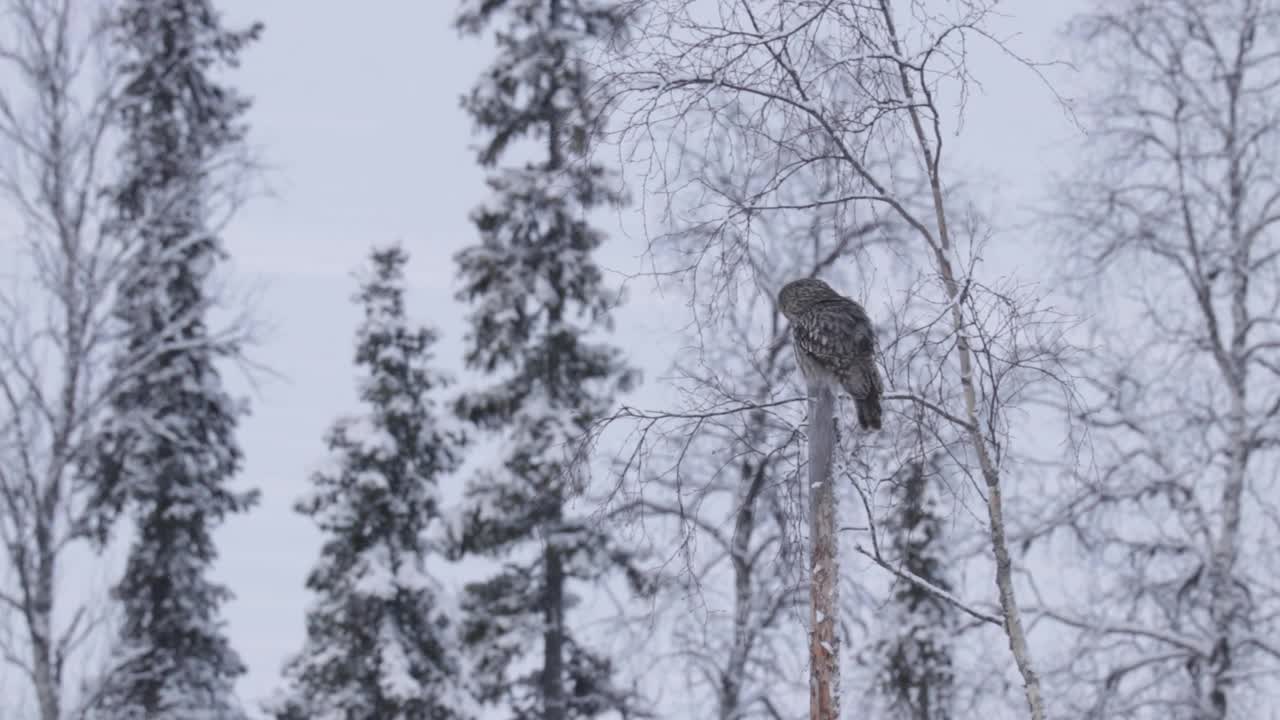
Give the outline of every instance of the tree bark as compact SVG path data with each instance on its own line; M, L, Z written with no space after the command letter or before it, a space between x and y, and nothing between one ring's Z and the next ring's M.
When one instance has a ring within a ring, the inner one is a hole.
M563 562L559 549L549 544L545 551L546 588L544 614L546 625L544 631L544 660L542 672L542 681L544 720L563 720L566 716L563 676L563 588L565 580Z
M941 170L941 143L930 143L917 101L917 93L910 79L907 65L899 64L898 73L913 132L927 171L936 223L936 237L927 231L923 233L934 254L937 268L950 302L950 314L955 334L968 441L976 455L987 490L987 506L990 525L989 533L996 566L996 583L1009 647L1024 683L1024 690L1032 720L1045 720L1046 715L1039 677L1034 667L1013 582L1013 569L1006 536L1000 470L982 433L982 419L974 375L974 353L966 331L969 323L962 309L963 291L951 261L955 251L948 225ZM879 0L891 47L896 56L903 56L894 20L890 0Z
M809 472L811 577L810 586L811 615L810 625L810 720L837 720L839 716L839 638L835 631L838 603L838 558L836 532L836 500L832 475L832 462L837 433L834 414L834 395L830 387L824 386L811 391L810 407Z
M734 617L733 640L728 661L724 667L719 694L719 720L735 720L741 713L741 691L746 675L751 646L757 629L751 626L755 598L753 594L751 543L756 524L755 505L767 475L765 458L744 466L743 484L734 518L735 524L731 547L734 576ZM764 418L762 412L752 416L751 436L754 441L763 433Z

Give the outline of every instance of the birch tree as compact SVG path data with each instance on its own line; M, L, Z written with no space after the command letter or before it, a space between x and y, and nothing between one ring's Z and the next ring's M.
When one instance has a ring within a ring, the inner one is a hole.
M902 407L928 410L930 433L942 433L981 500L999 617L1031 718L1045 718L1045 703L1019 600L1005 518L1006 464L1016 446L1007 412L1042 382L1067 390L1060 377L1062 345L1051 313L1015 282L986 281L977 271L988 228L970 221L954 192L958 181L945 164L943 139L958 118L945 109L951 100L962 100L970 78L964 51L966 41L996 42L988 29L990 6L985 3L920 4L799 2L783 4L725 0L705 6L680 0L661 0L636 7L646 22L615 76L630 112L621 139L643 170L647 191L668 198L666 236L697 237L704 251L677 269L704 294L723 289L705 282L714 267L743 257L747 228L760 215L859 205L903 224L913 239L918 277L911 285L912 302L890 302L869 310L873 320L900 309L909 313L880 321L906 331L887 353L905 362L929 352L937 363L905 376L889 394ZM755 177L746 193L697 168L669 162L674 148L715 136L765 150L754 158ZM825 194L805 193L807 177L821 172L837 179Z
M1275 583L1280 511L1276 498L1276 419L1280 411L1280 282L1280 183L1275 162L1280 145L1280 6L1266 0L1230 0L1208 3L1177 0L1163 3L1097 3L1073 24L1072 38L1091 61L1098 91L1090 108L1091 140L1081 166L1062 185L1057 215L1072 287L1091 313L1095 345L1078 374L1089 379L1090 412L1079 417L1090 427L1095 465L1075 492L1045 517L1070 531L1086 547L1091 600L1087 606L1045 596L1046 614L1069 629L1074 640L1054 675L1061 678L1064 705L1083 717L1213 719L1256 717L1279 700L1273 679L1280 666L1280 588Z
M682 405L667 412L623 411L644 424L653 452L634 470L644 489L619 507L619 517L645 517L658 555L678 559L661 613L672 625L674 650L689 665L679 706L727 720L788 717L805 698L803 636L808 579L800 569L804 564L802 508L804 501L801 407L787 322L775 306L776 288L792 277L830 275L834 265L867 255L867 248L887 241L879 223L855 223L837 212L815 212L811 217L762 219L754 231L777 242L755 245L741 258L742 278L720 277L724 283L757 283L765 291L737 290L738 301L720 308L715 320L702 322L687 334L688 349L671 366ZM737 149L716 144L704 150L707 162L730 174ZM692 242L682 247L696 253Z
M822 275L836 287L856 289L891 278L914 279L903 230L890 218L858 213L859 208L830 205L793 213L762 214L723 232L734 237L734 253L719 264L695 264L707 250L705 232L675 233L654 242L654 261L688 267L700 282L674 283L668 292L686 294L691 314L671 374L677 399L675 407L623 408L607 425L631 430L617 463L627 501L616 517L639 518L673 579L656 614L671 619L673 647L661 646L652 652L675 652L687 662L679 703L668 711L731 718L771 718L798 715L806 701L804 505L809 501L802 448L806 437L804 386L795 373L789 328L773 305L778 287L797 276ZM966 594L920 564L903 565L907 543L935 558L940 550L895 520L912 507L903 501L899 479L920 463L928 467L933 512L956 505L964 487L944 481L955 446L938 440L947 434L927 417L906 413L887 416L881 443L861 444L848 434L837 457L842 531L840 634L855 646L843 675L847 694L857 692L859 708L871 712L871 695L881 689L890 639L906 645L936 618L949 618L947 643L963 641L971 652L980 652L982 635L965 630L1001 624L985 607L955 605ZM712 137L705 146L681 148L682 162L703 178L716 178L723 197L740 197L769 166L765 149L742 138ZM905 343L911 334L896 322L907 315L897 308L880 327L891 384L902 385L912 374L927 376L937 364L933 345ZM999 694L982 667L968 665L949 674L967 711ZM947 570L961 574L976 542L971 524L947 521ZM791 192L829 193L831 178L817 172ZM897 597L909 599L914 610L896 611Z
M91 444L95 424L105 409L108 387L121 379L106 371L113 343L110 296L122 262L113 238L99 230L108 210L99 191L109 182L114 93L108 19L98 3L53 3L36 0L7 0L0 55L5 81L0 91L0 134L6 147L0 159L0 187L8 226L18 231L3 241L4 263L0 293L0 524L6 580L0 599L13 628L0 645L7 666L21 674L40 720L60 720L75 702L68 694L68 672L100 621L102 608L88 598L69 598L61 581L68 560L85 537L87 486L77 482L77 470Z

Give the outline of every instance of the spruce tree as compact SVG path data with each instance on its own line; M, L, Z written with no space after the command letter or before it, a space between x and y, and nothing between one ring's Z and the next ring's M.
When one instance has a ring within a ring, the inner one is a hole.
M438 478L456 469L462 438L436 421L434 394L446 385L446 379L430 367L436 335L427 328L411 328L406 319L403 278L407 254L396 246L373 251L370 269L357 298L364 308L364 322L357 334L355 361L363 373L359 389L366 413L337 421L327 437L332 463L313 477L314 491L298 503L297 510L314 519L326 537L319 558L306 583L318 597L308 613L306 647L285 667L289 686L268 710L281 720L300 720L322 717L349 720L447 720L471 718L471 698L462 685L453 625L445 612L440 583L428 573L427 561L443 556L440 543L431 539L440 516Z
M148 720L245 717L234 694L234 682L246 669L227 639L218 613L231 593L206 577L216 557L212 531L228 514L245 511L256 500L256 492L235 492L227 486L242 462L234 432L241 409L225 391L215 364L239 349L208 329L207 315L212 303L211 275L225 254L220 238L208 226L215 167L243 141L246 130L241 118L249 101L210 77L222 67L235 66L238 51L259 34L260 25L241 31L226 31L208 0L127 0L117 10L114 39L123 53L123 90L118 119L123 132L120 181L109 190L117 211L112 231L129 249L114 311L123 333L122 351L115 361L128 382L114 392L95 474L95 512L105 523L125 509L137 524L124 577L113 590L124 614L117 642L89 712L94 718Z
M879 688L895 716L907 720L950 720L954 680L950 642L955 632L955 609L914 582L898 581L882 625L887 635L878 645L877 652L880 669ZM946 575L946 560L943 548L943 524L931 486L938 478L936 463L911 463L899 473L895 492L896 506L884 526L889 536L888 551L899 568L949 593L953 589Z
M569 451L635 380L618 349L591 339L610 327L611 293L593 256L604 236L586 220L593 209L621 202L604 169L590 161L589 152L598 132L584 52L622 27L621 14L596 0L488 0L465 2L457 25L471 35L497 25L498 56L462 103L486 137L479 151L480 164L493 168L488 180L494 199L472 215L481 240L457 255L463 299L472 303L466 360L469 367L489 375L491 385L465 395L456 406L463 418L503 436L501 461L469 482L458 550L504 560L496 575L468 587L463 602L467 613L466 640L477 655L477 680L482 701L504 707L513 719L562 720L632 712L632 694L616 686L611 660L589 651L579 640L566 616L577 603L574 583L596 583L620 568L639 586L642 576L634 567L632 554L600 527L571 513L568 503L575 490ZM523 141L541 159L519 166L495 167L513 145Z

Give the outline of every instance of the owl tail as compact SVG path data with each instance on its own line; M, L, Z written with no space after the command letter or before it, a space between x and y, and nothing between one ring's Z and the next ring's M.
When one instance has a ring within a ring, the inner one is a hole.
M881 430L881 412L880 396L876 394L870 394L864 398L854 398L858 420L862 430Z
M863 430L880 430L882 414L881 403L881 383L877 372L873 365L862 363L860 367L854 367L841 378L841 386L854 401L859 424Z

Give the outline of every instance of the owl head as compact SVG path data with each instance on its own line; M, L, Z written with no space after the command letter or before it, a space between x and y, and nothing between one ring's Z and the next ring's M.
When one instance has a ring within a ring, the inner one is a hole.
M834 297L840 297L826 282L816 278L803 278L789 282L782 287L778 294L777 300L779 309L789 320L793 320L816 302Z

